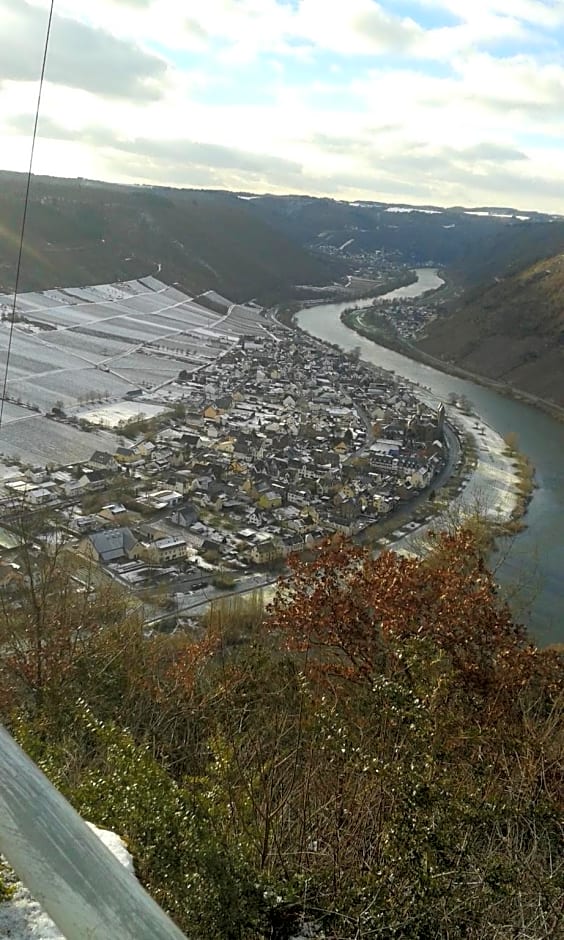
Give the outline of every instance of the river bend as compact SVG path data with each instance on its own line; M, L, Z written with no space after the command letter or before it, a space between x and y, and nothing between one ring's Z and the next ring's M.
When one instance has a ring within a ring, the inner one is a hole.
M534 639L541 645L564 641L564 425L529 405L509 399L486 387L446 374L372 342L347 328L340 320L341 312L351 306L350 302L328 303L302 309L295 316L299 327L315 337L340 346L344 351L360 347L362 358L428 388L444 401L452 391L471 399L477 413L502 436L512 432L517 433L520 448L534 463L538 485L526 517L527 528L502 548L496 561L498 578L512 596L516 616L527 625ZM386 298L414 297L439 287L442 281L434 269L417 269L418 281L389 293ZM354 304L368 307L372 298Z

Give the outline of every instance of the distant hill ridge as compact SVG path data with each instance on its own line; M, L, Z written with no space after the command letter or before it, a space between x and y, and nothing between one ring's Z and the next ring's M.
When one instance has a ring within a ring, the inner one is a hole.
M84 285L133 279L151 273L162 277L167 283L178 283L191 294L213 288L240 302L257 296L261 301L277 300L289 294L294 284L325 284L349 272L346 265L317 256L249 211L249 204L232 194L125 186L90 181L35 177L32 182L20 287L23 291L43 290L73 283ZM24 175L0 172L0 292L13 290L24 196Z
M73 283L86 285L131 280L151 273L193 295L212 289L239 302L255 298L265 305L291 298L297 285L325 285L362 270L362 258L372 258L379 252L406 265L433 263L447 271L449 283L459 292L450 314L436 322L420 345L428 352L564 405L561 274L564 245L564 217L501 207L458 207L420 206L360 200L354 202L297 195L280 196L111 184L88 180L33 177L20 285L21 291L42 290ZM24 174L0 173L0 292L13 290L24 195Z
M523 265L557 252L564 243L564 218L503 207L463 207L413 206L375 201L346 201L297 195L280 196L124 185L86 180L37 176L32 181L21 289L46 289L70 283L88 284L126 280L150 273L161 274L168 283L178 282L192 294L212 287L239 301L253 297L275 301L287 296L294 284L327 284L350 273L358 253L381 251L407 264L434 262L451 270L451 275L466 286L494 277L515 262ZM9 291L13 286L23 204L25 175L0 171L0 290Z
M404 204L362 201L346 202L331 199L299 196L258 196L248 202L251 211L303 244L325 250L337 249L347 243L347 253L378 251L397 254L400 260L409 264L432 263L452 269L452 275L464 284L475 283L493 276L516 260L526 263L555 252L559 243L564 241L564 217L501 207L467 207L409 206Z

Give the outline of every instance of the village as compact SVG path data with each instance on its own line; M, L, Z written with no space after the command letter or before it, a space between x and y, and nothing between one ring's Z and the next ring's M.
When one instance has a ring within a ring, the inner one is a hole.
M159 585L185 607L189 596L210 585L218 592L271 579L284 570L286 556L314 545L336 533L355 536L426 490L445 465L444 407L434 410L418 401L411 388L388 373L307 336L270 323L266 329L242 336L219 357L194 373L183 372L163 388L145 393L136 418L116 428L118 440L114 453L97 450L86 460L72 466L27 468L16 478L4 479L0 493L2 512L0 581L4 587L19 577L16 558L19 541L10 530L10 515L21 516L22 508L51 510L46 517L65 532L65 548L133 592Z
M435 303L427 301L424 297L413 300L406 298L400 298L391 300L379 300L370 308L364 311L363 320L368 327L372 323L377 324L384 317L388 327L392 329L399 339L409 341L416 339L424 330L427 325L435 319L437 315Z

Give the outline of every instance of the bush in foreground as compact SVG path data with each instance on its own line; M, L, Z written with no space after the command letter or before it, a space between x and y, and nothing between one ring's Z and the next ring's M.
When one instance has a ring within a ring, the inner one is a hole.
M561 852L563 660L554 652L536 650L499 600L495 584L470 533L444 535L426 561L401 558L390 551L375 559L342 542L323 548L307 567L298 561L260 627L254 621L245 642L234 642L218 617L198 643L177 636L144 641L136 625L113 625L92 634L75 677L69 667L69 698L52 709L47 689L33 711L22 702L11 715L12 726L26 748L84 815L128 838L142 881L191 938L289 938L302 920L317 923L330 938L545 938L557 936L563 880Z

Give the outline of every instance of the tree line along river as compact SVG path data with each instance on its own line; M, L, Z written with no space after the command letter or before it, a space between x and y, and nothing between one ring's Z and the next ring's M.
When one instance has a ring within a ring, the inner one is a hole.
M564 425L531 406L505 397L491 389L444 373L372 342L346 327L340 320L340 314L352 304L348 302L318 304L298 311L295 318L298 326L313 336L339 346L346 351L360 347L362 358L429 389L445 402L450 391L470 398L477 414L502 436L512 432L517 434L520 450L528 456L535 468L537 486L525 519L527 528L501 545L494 561L497 577L508 593L517 619L526 625L539 646L564 641ZM385 298L414 297L439 287L443 282L434 269L417 269L417 282L390 292ZM353 305L366 307L373 302L370 298Z

